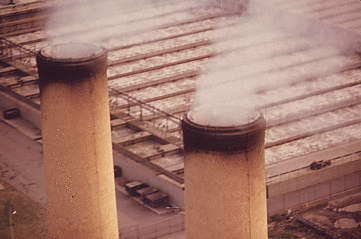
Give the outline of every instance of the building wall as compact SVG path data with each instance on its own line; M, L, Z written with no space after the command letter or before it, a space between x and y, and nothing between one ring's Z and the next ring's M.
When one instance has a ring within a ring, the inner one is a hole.
M310 171L305 175L301 175L292 179L287 178L279 182L267 183L268 196L267 203L267 213L270 214L279 212L285 210L289 207L293 207L327 197L332 196L333 194L356 188L361 186L361 159L346 162L343 160L339 162L334 162L331 166L315 171ZM120 166L123 170L124 176L131 180L140 180L161 189L170 195L171 203L185 210L184 194L184 190L178 185L167 182L155 175L148 169L130 160L125 158L117 153L114 153L114 164Z
M8 90L1 86L0 87L0 107L2 107L6 109L14 108L18 108L20 111L23 118L32 123L39 129L41 129L41 123L40 108L37 104L35 107L35 103L31 102L31 106L29 103L26 103L19 99L13 94Z
M279 212L285 210L289 207L294 207L320 199L361 186L361 159L357 159L346 163L336 165L332 165L319 170L313 171L305 175L291 179L285 180L281 182L271 183L267 185L268 194L267 207L268 214Z
M127 178L132 181L139 180L152 186L158 188L169 195L170 195L170 203L178 207L183 210L185 210L184 196L184 192L183 188L184 186L168 178L168 182L161 177L154 174L154 172L143 166L127 158L113 150L114 165L122 168L123 176Z

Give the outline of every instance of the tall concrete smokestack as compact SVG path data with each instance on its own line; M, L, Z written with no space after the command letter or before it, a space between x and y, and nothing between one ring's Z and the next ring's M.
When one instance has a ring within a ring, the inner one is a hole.
M228 107L226 110L224 106L220 105L208 109L204 107L195 108L184 116L182 124L185 154L185 198L186 220L186 239L213 238L226 238L263 239L267 238L267 217L265 171L264 146L265 128L266 124L262 115L258 112L253 112L251 117L242 120L236 124L229 122L225 123L219 120L228 116L223 113L238 112L236 107Z
M110 122L106 73L107 67L107 52L103 47L88 43L66 43L43 48L37 55L40 89L43 148L46 192L46 198L49 238L118 238L117 217L116 208Z

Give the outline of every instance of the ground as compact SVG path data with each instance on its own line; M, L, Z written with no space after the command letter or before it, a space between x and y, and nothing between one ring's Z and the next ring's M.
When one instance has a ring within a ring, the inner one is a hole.
M0 178L0 238L12 238L12 230L13 232L13 238L18 238L37 239L46 238L46 228L45 230L46 213L44 207L38 203L32 200L30 197L19 191L12 185ZM9 225L12 224L12 227Z
M361 239L361 213L360 209L361 193L357 193L352 195L334 200L322 205L294 212L306 219L340 236L340 238L351 239ZM269 238L302 238L304 239L323 238L327 239L332 237L330 237L310 228L302 223L301 223L295 219L288 219L286 214L281 215L278 214L268 217L269 223L268 225L269 229ZM350 205L354 205L351 207L358 208L353 212L346 212L345 207ZM343 224L338 222L343 221L345 219L351 219L345 222L353 221L355 222ZM336 228L337 225L345 227L353 226L356 228Z
M30 198L30 197L19 191L15 187L4 180L0 178L0 238L11 238L11 232L10 221L12 221L14 238L28 238L46 238L46 231L45 226L46 216L44 207ZM306 219L311 221L341 236L346 239L361 239L361 225L356 228L349 228L343 229L339 228L335 228L335 222L340 219L345 218L354 219L356 224L361 222L361 211L351 212L343 211L346 206L359 204L361 201L360 193L346 197L343 201L342 199L331 201L327 204L322 205L294 212ZM322 238L326 239L330 238L312 229L293 218L288 218L286 214L277 214L273 215L268 218L269 224L268 223L269 239L283 238L316 239ZM163 238L185 238L185 231L162 237Z
M0 224L0 239L7 238L11 238L11 228L9 225L10 214L13 222L13 226L14 238L46 238L45 221L45 189L43 177L42 154L42 149L41 145L23 135L13 128L0 121ZM356 194L333 200L323 205L295 212L307 219L327 228L332 231L348 239L356 238L361 239L361 228L338 229L334 227L336 221L342 219L354 219L356 223L361 223L361 219L360 206L357 212L346 212L345 207L349 205L356 205L361 203L361 191ZM137 203L128 195L117 191L118 220L120 227L132 226L138 224L143 225L151 222L162 221L175 216L171 214L159 216ZM327 238L297 222L286 218L286 215L273 215L269 220L269 238L301 238L305 239ZM182 231L175 234L161 237L165 239L185 239L185 232Z

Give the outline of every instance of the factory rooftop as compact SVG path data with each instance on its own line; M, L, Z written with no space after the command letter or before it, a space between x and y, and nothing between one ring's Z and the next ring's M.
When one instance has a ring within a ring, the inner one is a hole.
M195 106L206 101L209 95L219 96L220 100L240 103L240 108L251 105L263 114L267 122L265 145L266 171L269 183L295 173L308 173L309 166L313 161L330 160L336 164L359 160L361 136L361 13L361 2L356 0L344 1L311 1L307 0L297 1L276 0L266 1L172 1L139 1L119 6L116 1L111 1L113 8L94 2L85 8L95 15L91 17L83 16L82 8L71 1L20 1L11 6L0 5L1 62L0 75L0 102L2 108L20 108L22 117L32 125L32 130L22 130L22 126L16 126L33 140L41 143L40 107L37 70L35 60L36 53L45 46L64 41L92 41L104 45L108 50L108 83L113 143L116 154L146 168L161 180L169 182L183 191L184 185L183 174L184 170L182 136L179 125L183 115ZM76 12L68 20L63 16L69 8ZM124 167L117 158L114 163ZM109 14L100 18L102 11ZM16 124L10 120L4 120L10 124ZM227 94L218 95L222 90Z

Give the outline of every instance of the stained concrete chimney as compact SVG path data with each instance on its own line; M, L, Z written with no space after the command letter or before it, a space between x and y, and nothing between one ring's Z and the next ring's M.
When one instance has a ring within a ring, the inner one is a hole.
M37 58L40 86L40 92L42 131L46 194L46 201L49 237L54 238L119 238L116 207L110 124L106 69L107 71L107 53L105 49L98 45L87 43L68 43L45 47L38 53Z
M264 145L265 129L266 124L262 115L258 112L236 124L230 123L222 123L222 117L226 120L227 116L219 112L224 112L224 106L214 106L210 111L201 107L194 109L184 116L182 121L185 155L185 189L186 239L214 238L237 239L267 239L267 217L265 171ZM237 107L233 109L227 112L237 112Z

